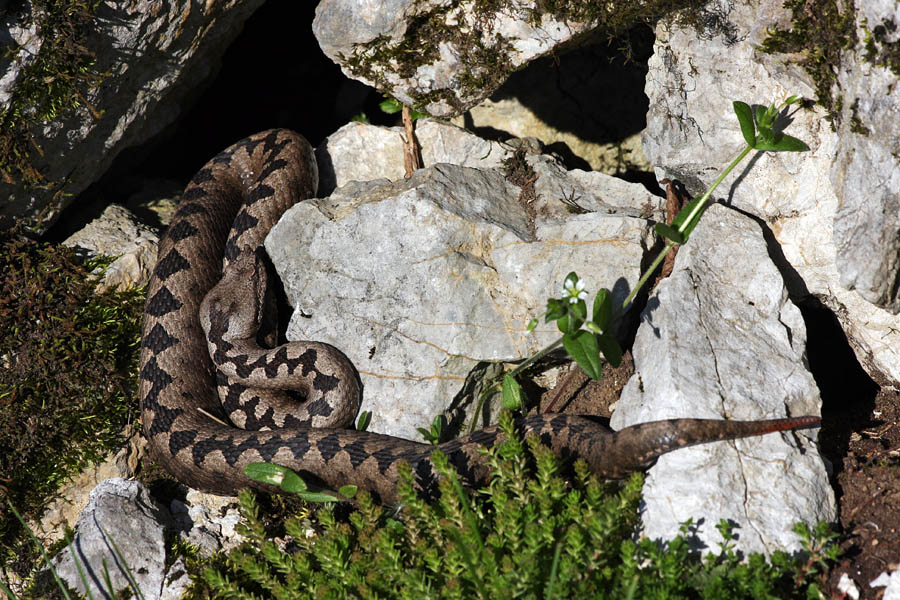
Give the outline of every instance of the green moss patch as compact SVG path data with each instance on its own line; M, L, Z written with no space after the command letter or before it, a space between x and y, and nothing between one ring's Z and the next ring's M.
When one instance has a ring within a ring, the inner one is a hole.
M843 52L854 48L857 42L855 26L855 8L853 2L839 2L835 0L785 0L784 7L792 10L792 27L788 29L773 28L760 47L766 53L797 53L803 57L798 61L810 77L816 90L816 102L826 110L826 117L834 130L839 123L843 101L840 93L834 91L837 81L837 74Z
M140 328L144 294L141 290L95 294L96 278L91 272L108 264L108 260L79 261L72 249L29 242L12 230L0 234L0 439L0 472L7 497L22 513L33 517L66 478L121 444L124 425L136 419L136 381ZM2 562L23 558L17 552L22 531L5 505L0 511L0 547L4 548Z
M84 45L89 32L96 27L93 13L100 2L80 0L32 0L31 4L34 23L42 42L37 58L23 70L8 102L0 110L0 175L6 183L48 187L52 185L33 165L33 158L42 152L31 135L34 129L71 111L78 106L88 106L99 119L99 114L89 105L83 94L104 78L94 70L96 56ZM9 47L4 52L4 58L14 58L19 51L19 47ZM30 26L30 18L20 22L20 26Z

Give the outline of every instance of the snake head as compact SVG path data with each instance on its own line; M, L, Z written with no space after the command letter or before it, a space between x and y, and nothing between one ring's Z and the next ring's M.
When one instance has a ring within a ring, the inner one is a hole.
M261 324L265 302L267 279L265 265L261 256L254 252L244 252L225 267L222 279L209 291L201 303L199 312L201 324L209 342L213 343L220 339L230 342L241 340L254 340Z

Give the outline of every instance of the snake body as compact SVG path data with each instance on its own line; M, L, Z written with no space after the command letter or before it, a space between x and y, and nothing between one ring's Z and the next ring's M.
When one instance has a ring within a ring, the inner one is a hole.
M261 246L267 232L282 213L294 203L314 195L318 182L313 149L299 134L284 130L270 130L244 139L210 160L189 182L172 222L160 242L158 259L149 284L143 324L140 372L140 393L143 430L155 459L183 483L208 492L230 495L245 486L277 491L244 475L243 468L251 462L276 462L335 488L350 483L374 493L383 503L395 503L399 464L404 461L410 465L424 494L433 492L437 479L429 458L435 446L349 428L360 403L360 383L352 364L334 347L316 342L295 342L272 348L273 335L259 321L268 304ZM814 425L818 416L756 421L681 419L643 423L614 432L587 418L564 414L545 414L519 418L516 426L526 434L535 433L562 458L581 457L601 477L617 478L652 465L659 455L685 446ZM478 448L495 444L504 436L495 426L439 446L469 485L483 484L488 475ZM297 412L287 404L300 393L307 400ZM263 406L270 399L275 407Z

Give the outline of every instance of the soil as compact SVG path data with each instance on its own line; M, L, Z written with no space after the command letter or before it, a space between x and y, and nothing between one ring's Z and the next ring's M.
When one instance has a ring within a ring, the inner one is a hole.
M832 481L839 507L838 540L842 553L840 560L825 576L825 590L832 599L846 597L837 587L843 573L855 582L862 598L881 599L884 587L871 588L868 584L882 573L893 573L900 565L900 424L900 391L881 375L875 383L860 375L852 359L854 373L850 377L840 369L827 371L835 378L856 382L861 393L845 396L837 402L823 391L823 423L819 438L821 451L831 463ZM617 369L605 365L602 381L592 381L574 364L562 372L555 388L544 393L540 402L540 411L553 410L610 417L610 408L635 369L631 355L628 351Z

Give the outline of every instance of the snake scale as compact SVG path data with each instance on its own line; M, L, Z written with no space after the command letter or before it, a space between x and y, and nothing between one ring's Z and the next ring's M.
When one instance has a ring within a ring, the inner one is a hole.
M183 483L208 492L230 495L245 486L275 491L244 476L243 467L251 462L266 461L279 463L334 488L350 483L374 493L382 503L395 503L399 463L409 463L424 494L433 493L437 478L429 459L434 446L350 428L360 403L361 387L353 365L335 347L315 342L294 342L274 347L275 333L259 319L270 307L261 248L265 236L280 215L294 203L316 194L317 172L313 150L304 138L287 130L269 130L239 141L209 161L188 184L170 226L160 241L158 259L150 281L144 317L140 369L140 393L143 430L155 459ZM661 454L690 445L809 426L820 421L816 416L756 421L681 419L643 423L614 432L587 418L564 414L544 414L519 418L516 426L525 433L535 433L562 458L583 457L597 475L614 479L651 465ZM488 475L478 448L495 444L504 435L494 426L439 446L469 485L483 484ZM288 405L300 395L307 399L296 412Z

